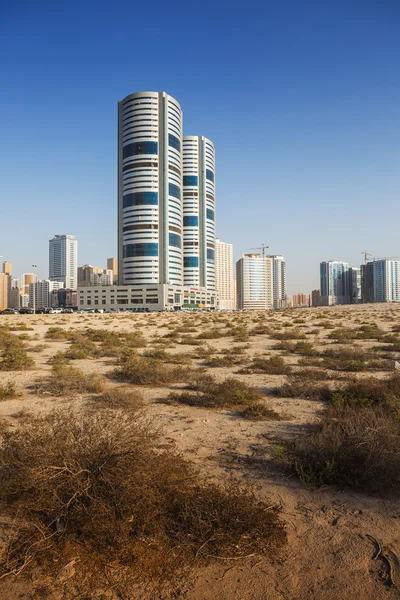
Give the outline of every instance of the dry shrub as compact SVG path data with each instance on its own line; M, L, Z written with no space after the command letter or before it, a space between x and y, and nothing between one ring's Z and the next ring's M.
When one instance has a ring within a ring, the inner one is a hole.
M82 337L77 340L72 342L70 348L65 352L65 356L67 359L74 360L93 358L99 355L98 348L95 343Z
M165 365L163 361L155 358L144 357L134 354L120 360L120 365L111 373L114 378L128 383L140 385L161 385L175 382L186 381L192 374L191 370L186 367L177 366L173 368Z
M81 370L62 363L55 363L52 368L51 375L45 379L38 381L34 386L34 391L38 393L46 393L55 396L64 396L72 394L87 393L101 393L104 387L104 380L102 376L95 374L86 374Z
M205 362L205 366L212 368L225 367L231 367L236 364L239 364L241 361L241 359L234 359L234 357L227 355L220 357L215 357L211 358Z
M1 400L5 400L12 399L18 397L19 394L17 392L16 386L14 382L9 382L4 386L0 386L0 402Z
M339 405L363 405L370 406L372 405L384 407L400 415L400 375L397 374L390 377L382 379L371 377L353 380L347 383L340 392L333 393L332 401Z
M45 335L46 340L47 339L56 340L61 340L61 341L70 339L71 333L71 331L67 331L66 329L59 327L49 327Z
M264 398L257 390L238 379L230 377L218 384L211 376L205 375L197 378L194 383L187 390L194 389L198 392L196 394L186 390L182 393L170 393L168 397L162 401L168 403L177 402L194 406L209 408L234 408L240 406L247 406L260 401Z
M300 436L288 447L288 459L303 482L315 485L328 484L337 484L362 488L372 492L388 492L400 490L400 429L398 420L393 419L382 408L343 406L345 407L333 407L324 414L321 422L310 436Z
M0 348L1 354L0 367L0 371L5 371L26 370L32 368L35 364L32 358L28 356L24 342L18 338L18 337L4 329L0 329Z
M277 395L281 397L294 397L317 400L330 400L332 393L331 389L326 382L330 379L325 371L316 369L302 369L289 375L285 383L280 387L274 390Z
M316 350L311 342L305 341L301 341L297 342L294 348L294 353L299 354L305 356L313 357L318 355L318 351Z
M191 359L190 355L183 353L169 353L162 349L152 349L147 351L143 355L143 357L150 358L154 358L170 364L191 364Z
M248 420L258 421L265 420L273 420L277 421L286 420L285 416L277 412L273 409L262 403L255 403L245 408L245 410L241 412L241 417L242 417Z
M270 334L270 338L283 341L288 340L296 340L303 339L305 338L305 334L298 329L292 329L289 331L282 331L284 332L275 331Z
M257 501L250 491L238 489L237 485L223 488L211 483L203 483L191 466L174 451L161 448L155 435L146 427L123 413L112 411L100 411L97 415L79 416L58 412L32 422L13 432L6 432L1 450L0 477L3 483L0 493L3 509L18 516L16 533L3 554L3 573L17 573L26 566L40 564L41 569L56 580L62 566L75 557L76 576L82 581L90 579L97 589L106 580L117 592L122 584L149 583L168 577L170 581L173 574L211 556L236 558L256 553L274 557L285 542L285 531L279 518L280 508L269 501Z
M371 354L368 352L360 348L329 348L322 353L324 358L323 363L323 367L334 370L351 371L355 372L358 371L362 371L367 369L367 360L371 358Z
M200 339L208 339L206 340L214 339L218 339L224 337L225 333L220 329L213 328L215 329L209 329L198 334L197 338Z
M138 390L124 387L118 387L114 388L108 388L100 395L93 396L91 399L93 408L104 408L114 410L127 410L133 412L139 411L144 406L144 400L142 395Z
M268 374L272 374L276 375L287 374L291 372L291 366L287 364L281 356L273 356L267 359L260 357L255 357L250 365L246 370L246 368L241 372L260 372Z

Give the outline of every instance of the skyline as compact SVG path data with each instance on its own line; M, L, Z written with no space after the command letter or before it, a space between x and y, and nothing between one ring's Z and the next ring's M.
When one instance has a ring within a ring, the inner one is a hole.
M107 257L116 256L117 101L138 90L165 91L180 101L184 115L184 135L207 135L216 145L217 236L234 247L234 263L253 246L270 245L269 253L286 256L288 293L308 292L319 287L319 262L336 258L356 267L363 263L363 249L378 257L399 255L397 232L400 146L398 109L400 85L396 77L400 53L400 42L397 37L400 9L389 2L350 7L341 2L327 8L315 4L300 8L290 1L283 7L253 3L258 16L224 15L221 7L213 7L213 19L207 22L207 37L199 48L191 43L194 31L199 32L207 21L194 22L195 10L188 7L178 22L167 19L162 6L149 27L147 10L117 2L113 13L100 4L94 19L89 3L78 11L76 2L49 8L40 2L34 7L25 7L23 20L15 8L2 9L1 43L9 57L2 80L3 94L0 100L0 120L3 142L0 148L0 200L5 224L0 241L0 254L13 263L15 272L30 272L33 261L41 278L48 275L47 244L54 234L69 233L79 238L79 264L105 265ZM139 27L134 31L136 47L142 45L141 61L132 60L128 22L117 17L123 5ZM168 46L168 69L157 54L170 39L177 40ZM151 32L153 44L147 44Z

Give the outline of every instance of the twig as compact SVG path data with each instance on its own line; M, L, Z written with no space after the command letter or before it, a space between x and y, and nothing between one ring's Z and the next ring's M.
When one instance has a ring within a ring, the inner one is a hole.
M368 534L366 534L366 537L374 543L377 545L375 546L377 546L375 555L372 558L372 560L377 560L378 558L381 554L381 547L378 541L372 536Z
M255 556L255 552L244 556L234 557L224 557L213 555L207 555L207 557L223 560L238 560L245 559L250 557Z
M392 587L396 587L396 586L393 575L393 570L391 562L388 556L383 554L381 554L381 560L382 560L387 563L388 569L388 577L389 585Z

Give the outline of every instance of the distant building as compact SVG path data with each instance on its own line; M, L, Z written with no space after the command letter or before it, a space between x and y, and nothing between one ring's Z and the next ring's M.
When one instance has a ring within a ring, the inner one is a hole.
M233 277L233 244L222 242L220 239L216 238L215 253L215 262L216 288L219 293L219 305L220 309L234 309L235 305L235 289Z
M10 304L11 276L6 273L0 273L0 310L3 310L9 308Z
M374 302L400 302L400 260L388 259L373 260L373 278Z
M21 306L21 299L20 280L17 278L12 278L11 281L11 286L9 300L9 307L19 309Z
M112 270L113 274L113 284L117 284L118 282L118 259L113 257L107 259L107 270Z
M237 300L237 308L247 310L264 310L273 308L273 291L272 268L272 259L269 257L262 257L258 254L245 254L236 264Z
M29 307L33 308L35 305L35 308L46 308L50 306L50 295L53 290L57 290L64 287L64 283L61 281L40 280L30 285L29 302ZM35 303L34 300L34 293L35 295Z
M289 294L285 294L285 308L292 308L293 306L293 300L291 295Z
M373 262L370 261L360 266L361 278L361 299L362 303L370 303L374 302L374 292L373 269Z
M12 276L12 263L10 262L7 261L3 262L3 273L7 274L8 275Z
M285 308L286 281L286 263L284 257L280 255L271 255L268 257L272 259L273 289L273 304L274 308Z
M314 290L312 290L311 297L311 306L315 307L317 306L321 306L321 291L318 289Z
M307 295L302 293L298 293L293 295L293 308L307 307L309 303L308 301L308 297Z
M76 288L78 283L77 278L78 250L78 242L75 236L66 234L61 235L56 235L49 242L49 280L56 281L64 281L64 288Z
M52 290L50 294L50 306L53 308L77 308L77 291L73 289L68 289L62 288ZM90 287L86 289L91 289Z
M347 262L341 261L325 261L320 263L320 278L321 300L322 304L346 304L350 303L350 299L348 275L348 271L349 267Z
M26 294L29 298L29 288L30 284L36 282L37 278L36 274L32 273L23 273L20 278L20 286L21 294Z
M350 299L350 303L355 304L361 302L361 269L358 267L350 267L348 271L348 286Z

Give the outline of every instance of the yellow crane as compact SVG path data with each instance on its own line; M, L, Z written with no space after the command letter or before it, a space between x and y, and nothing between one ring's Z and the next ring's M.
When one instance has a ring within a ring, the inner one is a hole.
M262 257L264 258L265 256L265 249L269 248L270 246L263 244L259 247L250 248L249 250L261 250Z

